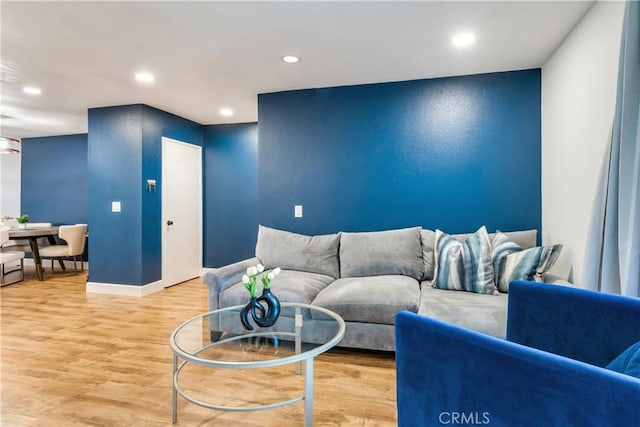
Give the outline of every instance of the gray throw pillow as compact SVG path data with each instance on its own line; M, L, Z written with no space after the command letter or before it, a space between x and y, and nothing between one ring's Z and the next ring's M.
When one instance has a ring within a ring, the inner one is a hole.
M405 275L421 281L424 269L420 233L421 227L375 232L349 233L341 232L340 253L340 277L357 277L383 275Z
M275 229L260 225L259 228L256 249L256 256L267 269L279 267L285 269L309 272L327 275L335 278L339 277L338 250L340 239L340 234L312 236L303 235Z

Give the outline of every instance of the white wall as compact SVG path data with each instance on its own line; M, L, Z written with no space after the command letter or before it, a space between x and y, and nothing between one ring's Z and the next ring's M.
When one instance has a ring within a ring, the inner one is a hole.
M579 285L582 281L583 260L595 191L602 162L614 115L619 51L625 2L597 2L542 67L542 244L560 243L564 245L562 254L552 272Z
M13 217L20 215L20 197L21 175L21 154L0 154L0 216L7 215Z

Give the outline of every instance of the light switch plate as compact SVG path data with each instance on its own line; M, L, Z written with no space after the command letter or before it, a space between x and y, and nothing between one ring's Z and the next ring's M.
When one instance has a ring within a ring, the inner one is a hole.
M112 208L111 206L112 212L121 212L121 202L119 201L112 201Z
M303 209L302 205L295 205L294 208L294 217L297 218L302 218L303 216Z

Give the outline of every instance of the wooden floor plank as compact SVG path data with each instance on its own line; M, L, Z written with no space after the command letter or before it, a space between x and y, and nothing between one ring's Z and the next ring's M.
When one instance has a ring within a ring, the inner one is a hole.
M0 425L5 427L58 426L171 426L171 377L172 355L168 342L171 332L182 322L207 310L207 291L200 278L142 298L89 294L85 292L86 275L69 272L47 273L45 282L36 281L34 271L27 266L26 281L0 288ZM395 366L392 354L341 349L335 349L316 358L315 374L314 426L392 426L396 425L395 392ZM302 394L302 376L289 375L292 368L286 366L265 370L242 371L228 371L197 369L185 377L189 387L218 403L267 402ZM198 407L179 398L179 426L300 426L303 422L303 402L276 410L246 413L219 412Z

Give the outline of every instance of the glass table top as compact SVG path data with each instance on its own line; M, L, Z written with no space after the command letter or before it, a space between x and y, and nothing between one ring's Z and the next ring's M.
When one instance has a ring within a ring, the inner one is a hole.
M252 325L254 330L248 330L243 327L240 318L240 312L244 306L234 306L205 313L188 320L178 327L171 336L170 343L175 354L190 362L208 366L227 368L255 368L273 366L296 362L313 357L335 346L344 337L345 325L343 319L334 312L320 307L298 303L281 303L281 314L273 326L262 328Z

